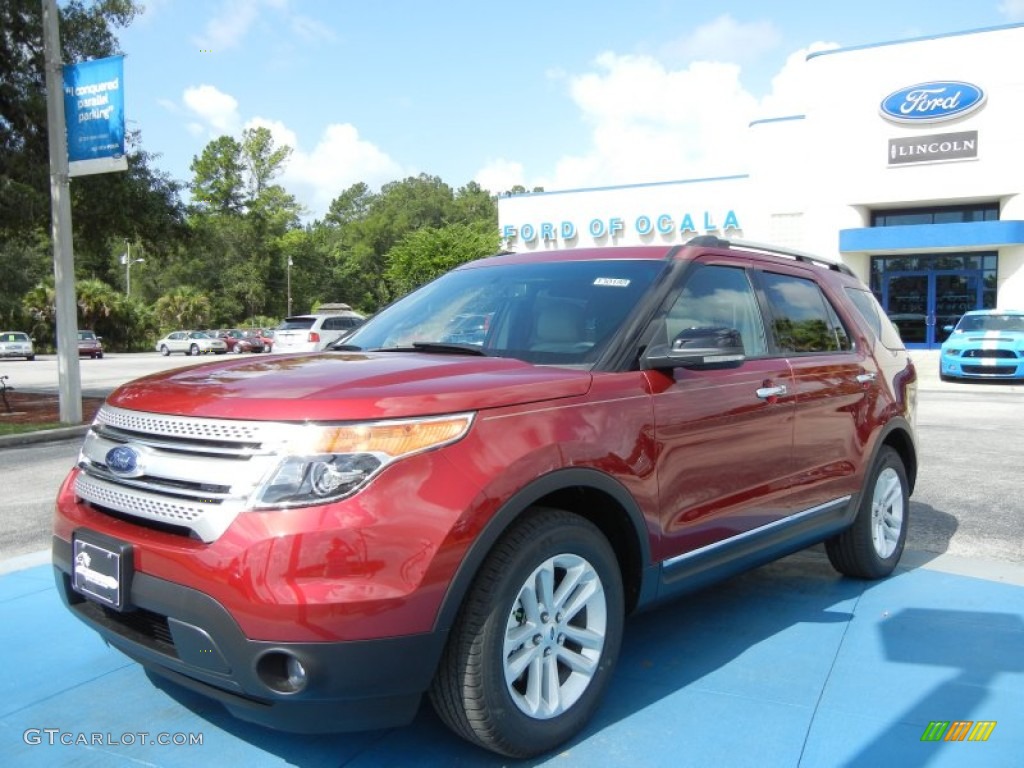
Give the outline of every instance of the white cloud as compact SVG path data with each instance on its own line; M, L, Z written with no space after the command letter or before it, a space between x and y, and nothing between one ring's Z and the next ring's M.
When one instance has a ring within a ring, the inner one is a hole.
M806 111L805 94L808 88L807 81L806 59L809 54L827 50L833 50L839 47L838 43L826 42L815 42L806 48L796 51L788 56L781 70L772 78L770 91L760 103L760 117L778 117L802 114Z
M240 44L257 18L263 4L262 0L226 0L221 4L218 13L207 21L203 33L194 39L200 48L220 52L236 47Z
M712 61L749 61L777 47L781 41L781 33L771 21L739 23L728 14L723 14L706 24L699 26L690 34L667 46L666 51L685 60Z
M483 188L495 194L507 191L518 185L526 186L524 169L523 164L501 158L488 161L474 176L474 180Z
M695 62L680 70L670 70L650 56L626 56L605 52L595 62L598 71L570 78L570 91L586 122L591 126L590 147L585 153L560 159L551 178L531 182L552 190L616 184L661 181L737 172L735 157L747 125L758 110L757 100L740 85L738 64Z
M550 172L529 171L513 160L492 161L477 173L477 181L492 191L508 189L512 184L556 190L700 178L745 172L750 165L746 153L748 124L755 119L805 113L806 54L838 47L835 43L818 42L791 54L771 82L771 91L760 101L742 85L740 64L721 61L694 60L683 68L673 68L651 56L604 53L595 60L593 71L567 77L565 82L589 132L580 143L584 150L561 158ZM722 23L713 30L695 34L701 41L722 40L732 27Z
M998 7L999 12L1010 21L1024 21L1024 0L1003 0Z
M328 27L321 21L305 15L296 14L291 19L290 25L292 30L299 39L305 42L309 42L321 40L326 41L333 41L336 37L334 31Z
M375 145L361 138L356 128L350 124L329 124L311 151L303 147L296 133L280 121L256 117L246 123L245 128L265 127L270 130L276 145L289 145L293 151L279 180L284 187L295 195L314 217L323 216L332 200L353 184L364 181L372 189L404 175L408 172Z
M275 30L291 29L292 33L305 42L334 39L334 32L320 20L298 13L293 13L289 6L289 0L222 0L216 12L206 23L202 33L193 38L199 47L216 53L238 47L268 8L277 14L272 23Z
M213 135L231 134L238 130L240 123L237 100L213 86L204 84L186 89L183 94L183 101L187 109L200 119Z

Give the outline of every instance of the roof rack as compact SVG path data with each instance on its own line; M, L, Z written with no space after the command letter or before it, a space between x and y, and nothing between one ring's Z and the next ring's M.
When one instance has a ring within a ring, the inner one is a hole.
M768 244L740 239L727 240L713 235L702 235L691 238L684 244L688 246L696 246L729 248L733 246L787 257L798 261L816 264L845 274L853 276L853 272L846 264L814 254L794 249L784 248Z

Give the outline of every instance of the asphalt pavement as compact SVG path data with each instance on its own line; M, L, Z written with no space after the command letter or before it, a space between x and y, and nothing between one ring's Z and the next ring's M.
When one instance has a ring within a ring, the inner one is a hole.
M813 548L632 619L627 624L622 656L605 702L583 734L562 750L522 765L579 766L867 766L1021 766L1024 747L1024 565L1015 557L968 557L908 549L896 574L882 581L864 582L837 576L819 548ZM105 645L62 607L45 551L0 563L0 646L14 663L0 681L0 751L7 765L42 766L243 764L261 766L491 766L515 764L476 749L448 733L426 705L408 728L336 736L292 736L233 720L219 705L168 684L156 687L135 663ZM939 383L932 353L918 353L922 389L939 392L970 385ZM1016 384L998 391L1022 391Z

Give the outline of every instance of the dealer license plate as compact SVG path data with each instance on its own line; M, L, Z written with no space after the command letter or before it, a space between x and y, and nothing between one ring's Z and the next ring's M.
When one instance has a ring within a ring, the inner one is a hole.
M73 537L73 587L77 592L94 601L120 611L127 607L132 558L131 545L90 531L76 531Z

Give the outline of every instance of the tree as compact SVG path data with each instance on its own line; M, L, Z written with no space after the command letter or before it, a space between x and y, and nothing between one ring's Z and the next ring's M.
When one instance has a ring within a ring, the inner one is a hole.
M44 62L42 38L42 5L40 0L5 0L0 6L0 102L0 240L23 236L38 228L47 228L50 214L49 185L49 159ZM120 52L114 29L129 25L139 10L132 0L97 0L87 6L79 0L58 4L63 61L67 63L111 56Z
M375 197L370 191L368 186L362 182L353 185L332 201L325 219L328 224L336 226L342 226L365 217Z
M79 317L81 327L95 329L100 321L111 316L116 306L120 293L107 284L97 279L79 280L76 287L76 295Z
M423 228L410 233L388 253L386 274L393 296L400 296L463 263L494 254L498 249L500 238L498 230L485 222L472 224L453 224L438 228Z
M211 305L209 297L198 289L191 286L181 286L171 293L160 298L156 303L155 311L162 328L171 329L179 329L202 328L208 327L211 314Z
M242 160L247 170L248 178L248 197L250 201L258 200L270 184L271 180L279 175L292 152L292 148L286 145L275 148L271 131L265 127L257 127L244 130L241 146Z
M497 231L498 224L497 206L495 200L488 191L479 186L476 182L471 181L456 192L454 201L452 221L466 223L491 222Z
M23 298L23 304L25 313L30 319L31 324L29 332L34 339L44 345L53 343L56 320L56 294L54 286L54 280L51 275L32 288Z
M38 0L6 0L0 4L0 230L0 250L8 276L0 285L0 312L6 317L32 323L42 341L52 335L52 321L48 330L39 325L44 315L24 316L26 303L36 307L38 294L30 288L52 273L48 136L42 31L42 3ZM142 150L139 133L128 135L128 171L77 177L70 184L76 275L116 284L119 266L111 254L126 238L147 245L147 251L158 255L185 236L179 184L150 165L156 158ZM130 24L140 9L132 0L72 0L58 4L63 63L108 57L120 53L115 31Z
M245 184L243 176L245 169L242 157L242 145L231 136L221 136L207 144L200 156L194 158L190 166L193 176L191 187L193 199L200 211L223 214L240 214L245 204Z

